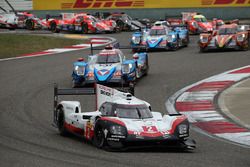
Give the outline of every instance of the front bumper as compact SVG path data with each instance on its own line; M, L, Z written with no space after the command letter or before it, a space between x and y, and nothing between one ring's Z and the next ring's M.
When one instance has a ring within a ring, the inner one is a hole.
M231 46L233 45L229 46L225 46L223 47L215 46L211 46L203 47L204 50L209 51L207 50L214 51L218 51L233 50L241 50L241 47L237 45Z
M167 135L163 137L139 137L134 135L130 135L125 138L125 137L118 136L118 138L115 134L113 138L112 135L107 138L107 143L109 146L110 147L115 149L128 148L137 148L152 147L156 147L177 148L190 149L194 149L196 144L194 140L188 139L181 139L173 135Z

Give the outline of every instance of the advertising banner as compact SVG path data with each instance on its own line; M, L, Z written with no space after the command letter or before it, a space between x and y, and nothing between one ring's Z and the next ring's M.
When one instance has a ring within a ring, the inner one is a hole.
M250 7L250 0L155 0L157 1L149 0L33 0L33 6L34 10L64 10L87 9L122 9L145 8L195 8L228 7Z

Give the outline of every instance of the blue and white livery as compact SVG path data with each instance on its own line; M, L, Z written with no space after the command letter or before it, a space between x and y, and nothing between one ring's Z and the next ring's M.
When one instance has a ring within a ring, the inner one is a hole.
M83 59L79 59L78 61L73 64L74 67L72 75L73 87L84 86L95 83L98 83L106 85L110 85L114 84L118 86L124 86L133 85L137 79L141 78L142 76L147 74L149 66L148 63L148 57L147 53L137 53L133 55L133 59L127 61L121 50L113 48L109 46L102 50L98 54L94 55L90 55L87 62L83 61Z
M187 46L189 42L189 38L188 31L185 26L166 26L161 24L157 24L152 27L152 28L148 30L144 30L141 32L136 32L132 35L131 44L133 51L148 50L164 49L165 50L176 50L180 48L180 47Z

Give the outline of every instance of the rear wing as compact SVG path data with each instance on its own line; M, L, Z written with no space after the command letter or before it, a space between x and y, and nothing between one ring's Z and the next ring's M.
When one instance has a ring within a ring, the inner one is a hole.
M182 21L185 22L189 20L191 20L191 18L195 15L197 15L197 12L184 12L180 13L182 14Z
M93 47L93 45L91 42L90 45L91 53L89 54L94 55L94 51L97 50L101 50L106 49L110 47L111 50L111 48L122 49L133 49L133 47L129 46L119 46L121 45L117 42L115 42L115 43L107 45L104 47Z
M59 96L76 95L96 95L96 109L97 109L105 102L110 102L117 98L121 98L130 96L134 95L134 87L123 87L111 88L103 85L97 84L96 83L94 87L74 88L58 88L58 86L56 83L54 86L54 99L53 120L56 125L57 121L57 112L58 102Z
M75 17L76 15L76 13L61 13L62 19L63 20L69 20Z

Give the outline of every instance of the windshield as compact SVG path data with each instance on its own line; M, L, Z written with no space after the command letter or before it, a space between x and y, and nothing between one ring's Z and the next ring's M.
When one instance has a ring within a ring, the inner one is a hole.
M151 29L149 33L149 35L153 36L154 35L166 35L166 33L165 29Z
M122 106L117 106L116 111L117 117L122 118L138 119L142 119L151 118L153 117L152 114L147 106L124 106L120 105Z
M126 20L132 20L132 18L131 17L127 15L123 15L123 18Z
M112 15L107 18L112 19L116 19L114 20L119 19L123 17L120 15Z
M94 17L89 17L91 21L92 20L94 22L98 22L98 20Z
M237 29L235 28L220 28L218 34L221 35L235 34L237 31Z
M97 63L100 64L112 63L116 63L120 62L119 56L116 54L111 54L113 55L109 54L105 54L107 55L101 54L99 54L97 58Z
M196 20L198 22L207 22L207 19L204 17L200 18L194 18L194 20Z

